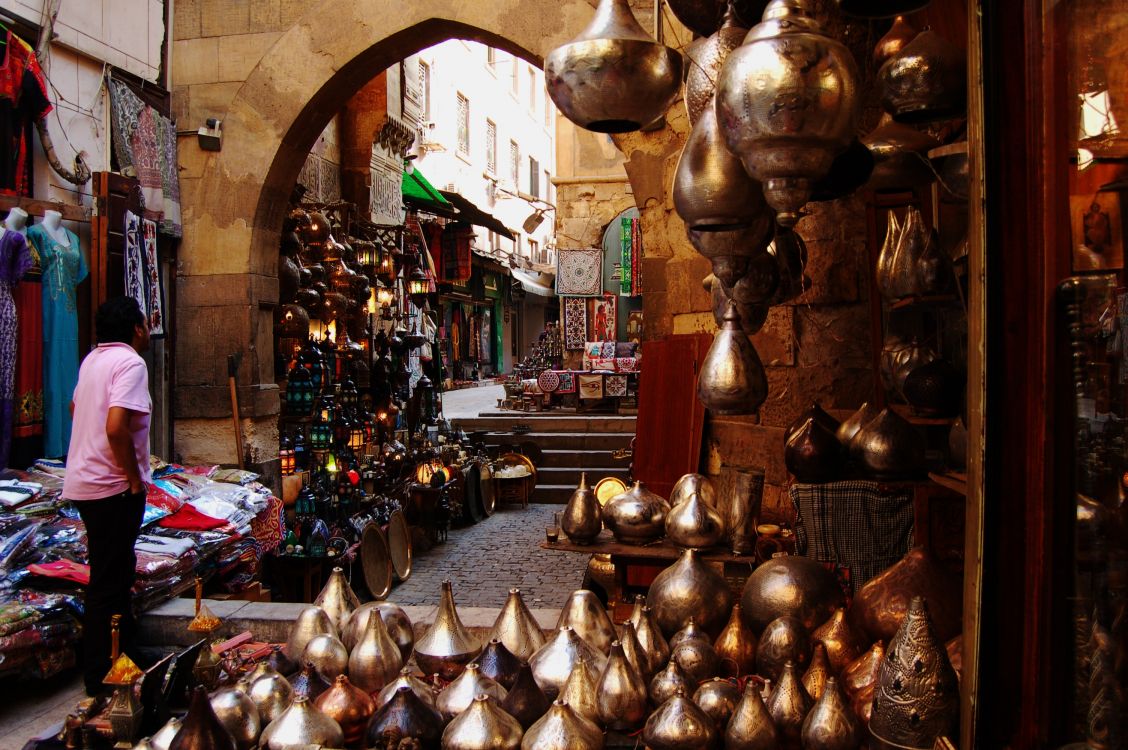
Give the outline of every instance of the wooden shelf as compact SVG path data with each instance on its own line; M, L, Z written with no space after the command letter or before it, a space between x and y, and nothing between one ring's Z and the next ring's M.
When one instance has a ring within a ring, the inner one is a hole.
M953 471L948 471L943 473L936 473L930 472L928 476L933 482L953 491L966 496L967 494L967 474Z

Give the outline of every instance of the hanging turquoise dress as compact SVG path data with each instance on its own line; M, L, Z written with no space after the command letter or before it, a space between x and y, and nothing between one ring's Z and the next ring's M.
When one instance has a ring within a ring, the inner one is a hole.
M52 458L64 456L68 451L71 432L70 404L77 382L79 363L76 288L88 275L88 269L76 235L66 228L69 245L64 246L51 237L40 223L28 228L28 237L39 253L42 265L44 360L44 411L45 425L44 456Z

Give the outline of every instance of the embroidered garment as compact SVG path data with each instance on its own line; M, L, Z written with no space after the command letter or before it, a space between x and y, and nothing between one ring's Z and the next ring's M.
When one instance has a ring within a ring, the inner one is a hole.
M157 222L160 233L175 237L182 237L182 223L175 123L147 105L123 82L111 79L109 85L112 118L111 129L114 152L123 173L136 175L141 185L145 217Z
M12 292L25 273L31 268L33 261L24 236L19 232L5 231L0 238L0 470L8 466L15 415L15 376L17 356L18 319L15 301Z
M32 123L46 116L52 109L47 93L45 80L37 59L30 46L10 31L3 31L6 43L3 52L3 63L0 67L0 138L3 142L0 152L0 194L13 195L28 195L30 191L28 176L28 148Z
M44 430L43 391L43 288L38 268L33 268L16 288L13 294L19 324L17 334L15 386L15 422L12 436L18 440L37 440ZM37 441L35 445L27 445L25 453L34 456L43 454ZM37 255L33 246L29 246L33 255Z
M143 313L147 310L147 297L143 272L141 249L141 233L139 217L127 210L124 217L124 227L125 247L123 263L125 296L135 299Z
M160 279L159 262L157 247L157 225L151 221L145 219L142 223L142 240L146 295L146 303L143 308L150 323L150 335L159 337L165 335L162 294Z
M474 231L471 225L461 222L457 222L447 225L443 230L441 235L442 279L449 281L456 281L463 282L469 279L471 275L471 241L474 236Z

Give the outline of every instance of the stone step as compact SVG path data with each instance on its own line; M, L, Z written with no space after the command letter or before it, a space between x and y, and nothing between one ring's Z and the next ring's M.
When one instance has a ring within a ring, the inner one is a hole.
M593 486L597 482L604 477L615 476L627 482L629 474L628 470L625 466L613 468L586 468L566 467L538 468L537 473L538 486L543 485L568 485L574 489L579 483L581 473L586 471L589 486Z
M543 451L543 457L538 469L579 467L583 469L626 468L629 463L629 458L613 458L611 451L552 449Z
M481 415L475 418L463 418L454 420L454 424L469 433L475 431L510 432L514 426L521 425L529 426L538 433L569 432L576 433L611 433L634 434L636 427L636 417L608 416L542 416L534 414L523 414L518 416L499 416Z
M541 504L565 504L568 500L575 489L575 484L537 484L530 497L530 502Z
M606 451L629 448L634 434L566 432L553 433L533 432L521 434L505 433L487 433L484 438L485 445L518 444L525 442L533 442L543 450Z

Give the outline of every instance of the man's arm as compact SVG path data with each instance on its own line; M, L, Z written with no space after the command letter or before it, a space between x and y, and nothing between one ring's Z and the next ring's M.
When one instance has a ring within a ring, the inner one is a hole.
M108 411L106 423L106 432L109 444L116 463L122 469L126 476L132 493L136 494L145 491L135 453L130 425L132 419L136 412L120 406L111 406Z

